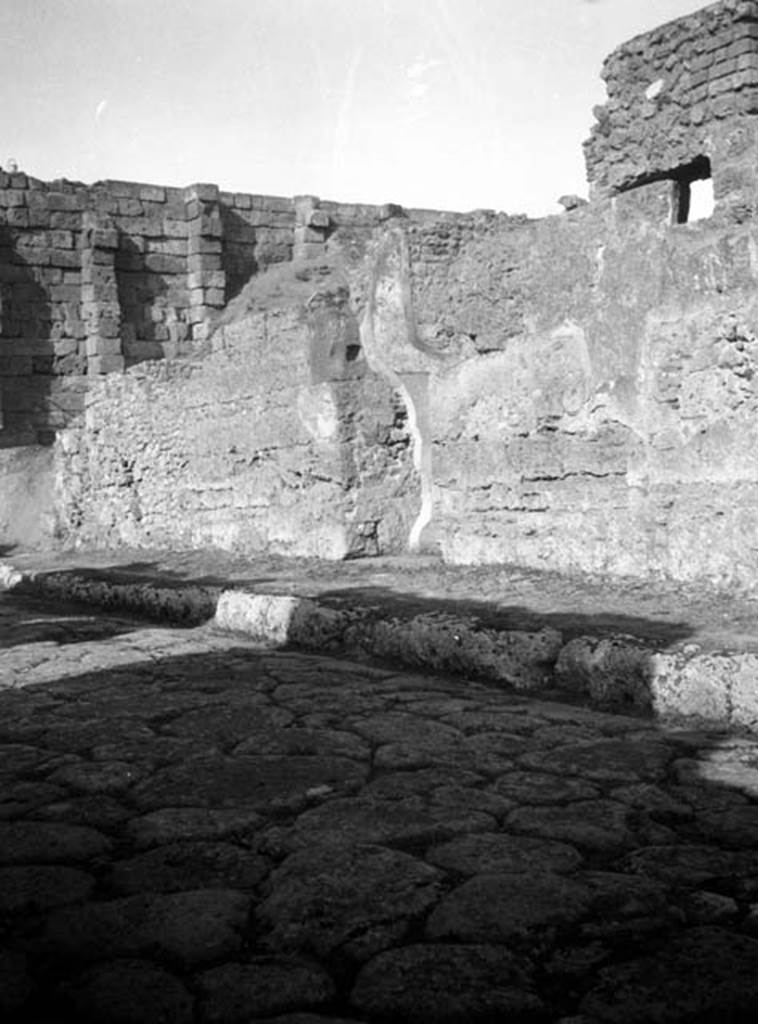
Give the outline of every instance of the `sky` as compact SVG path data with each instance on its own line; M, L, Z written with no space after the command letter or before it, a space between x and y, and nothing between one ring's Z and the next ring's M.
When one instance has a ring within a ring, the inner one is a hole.
M457 210L488 208L537 216L558 211L558 195L587 192L581 146L592 124L592 107L606 98L599 72L605 55L627 38L705 6L700 0L165 0L0 0L0 60L4 93L0 113L0 166L15 158L19 168L45 181L61 177L88 183L109 178L182 186L195 182L215 182L224 190L278 195L313 194L325 199Z

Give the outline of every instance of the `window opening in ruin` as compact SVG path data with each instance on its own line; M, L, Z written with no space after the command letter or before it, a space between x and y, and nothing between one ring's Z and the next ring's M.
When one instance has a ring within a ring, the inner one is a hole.
M673 176L672 223L683 224L707 218L712 216L714 205L710 160L706 157L700 157L691 163L679 169Z

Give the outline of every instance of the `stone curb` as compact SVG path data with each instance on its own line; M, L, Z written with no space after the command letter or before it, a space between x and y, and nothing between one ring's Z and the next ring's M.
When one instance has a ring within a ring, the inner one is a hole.
M127 582L72 572L27 572L0 561L0 590L18 589L58 600L66 599L186 625L205 623L277 646L288 644L300 649L389 661L408 667L487 680L521 691L541 691L554 688L589 697L594 703L612 709L646 709L665 719L687 718L717 726L758 731L758 653L739 651L709 652L692 643L660 651L634 636L578 637L565 643L559 630L547 627L537 631L486 629L474 619L434 611L405 619L377 615L376 610L355 606L348 610L331 609L310 598L195 585L161 586L151 582Z

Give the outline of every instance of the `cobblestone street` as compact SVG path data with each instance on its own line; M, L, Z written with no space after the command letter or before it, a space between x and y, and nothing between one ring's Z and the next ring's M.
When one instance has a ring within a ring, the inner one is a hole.
M280 650L209 630L164 627L0 593L0 922L0 1011L8 1024L232 1024L269 1019L279 1024L511 1022L753 1022L758 1015L758 740L658 725L654 721L508 693L494 686Z

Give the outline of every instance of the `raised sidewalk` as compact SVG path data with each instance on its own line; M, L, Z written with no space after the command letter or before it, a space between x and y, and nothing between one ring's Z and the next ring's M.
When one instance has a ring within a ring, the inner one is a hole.
M213 550L173 552L136 550L47 553L0 549L0 588L21 587L63 601L78 601L178 623L208 622L262 641L451 673L546 695L556 692L605 705L652 711L662 718L688 716L727 728L758 730L758 597L733 595L678 583L570 576L503 566L466 567L446 565L431 556L383 558L331 563L275 557L243 558Z

